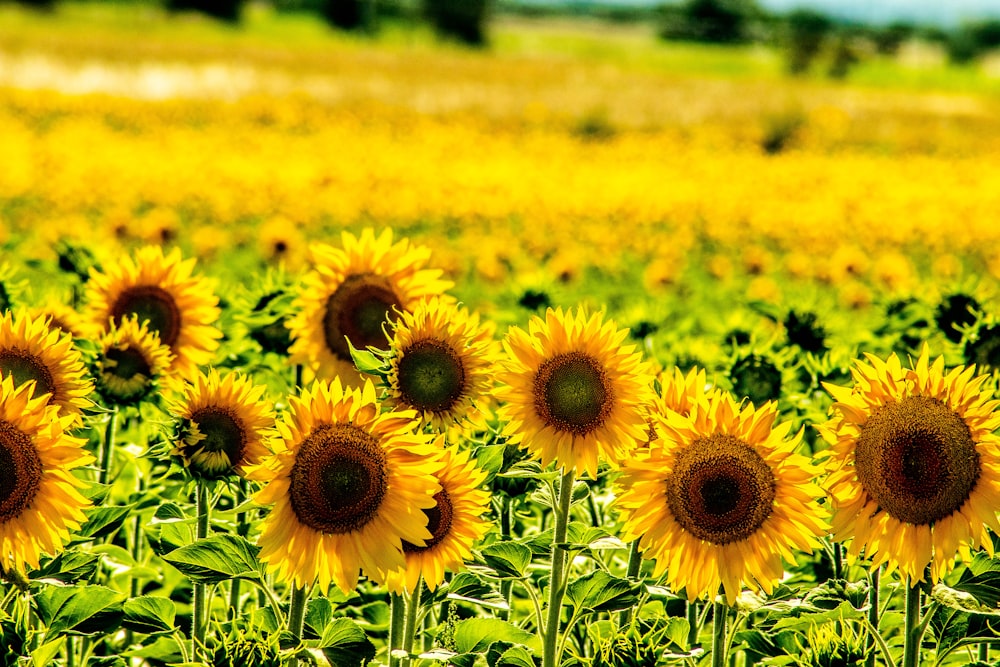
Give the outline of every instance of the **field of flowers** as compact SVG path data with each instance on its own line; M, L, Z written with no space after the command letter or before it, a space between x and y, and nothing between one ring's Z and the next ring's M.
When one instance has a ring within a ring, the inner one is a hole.
M45 19L0 6L0 521L0 666L333 665L504 667L707 665L996 665L1000 608L1000 448L996 369L1000 369L1000 102L988 77L954 90L921 82L900 63L896 86L783 79L773 54L645 44L640 34L502 24L494 51L473 53L397 34L375 43L274 23L272 36L155 17L100 24L80 7Z

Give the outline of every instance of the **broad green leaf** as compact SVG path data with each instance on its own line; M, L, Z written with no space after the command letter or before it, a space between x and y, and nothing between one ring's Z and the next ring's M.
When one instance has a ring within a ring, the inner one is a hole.
M496 662L494 667L535 667L535 663L530 652L524 646L513 646L502 653Z
M107 633L121 622L124 595L106 587L92 585L90 586L47 586L35 596L39 617L46 626L50 634L69 632L84 634Z
M388 374L388 368L385 360L368 350L359 350L352 345L350 341L345 339L348 345L351 356L357 369L363 373L373 375L384 376Z
M954 584L953 589L970 595L984 608L1000 611L1000 586L1000 571L989 570L974 574L966 569L958 581Z
M244 538L231 535L216 535L175 550L163 556L164 560L171 564L196 583L217 583L235 578L259 578L260 574L257 556L260 548L251 544Z
M98 507L87 511L88 519L74 535L73 542L78 543L108 536L117 531L129 516L134 508L133 504L124 506Z
M488 473L489 477L488 481L502 469L504 461L504 452L507 446L501 443L496 445L487 445L479 447L475 450L475 454L477 461L477 466Z
M333 667L361 667L374 657L376 649L365 633L354 621L344 618L336 619L326 627L319 643L324 655Z
M476 575L469 572L457 573L446 585L439 587L435 593L441 595L441 599L456 600L466 602L493 609L507 609L508 605L501 594L492 588Z
M500 578L523 578L527 567L530 563L532 554L529 548L519 543L511 541L493 543L482 549L481 554L487 566L491 568Z
M813 625L833 621L856 620L861 619L865 613L854 608L850 602L844 601L836 608L820 612L804 613L797 617L780 618L773 628L773 631L788 630L804 631Z
M160 505L157 509L154 515L154 522L163 522L184 520L188 518L183 511L177 504L171 502L167 502Z
M541 649L536 636L508 622L491 618L470 618L458 622L455 626L454 635L456 649L460 654L469 653L483 653L494 641L506 641L512 644L522 644Z
M54 663L54 657L60 652L65 641L65 637L61 636L45 643L31 652L31 658L33 667L48 667Z
M155 641L141 648L125 652L124 655L128 657L147 658L155 659L158 663L176 665L180 663L182 659L182 650L175 638L170 636L159 636Z
M175 603L166 597L140 596L126 601L123 606L124 615L123 624L127 629L146 634L153 634L159 632L167 632L175 630Z
M630 608L638 602L638 596L642 587L640 582L631 582L625 579L614 577L601 570L597 570L569 584L566 595L570 604L575 608L577 613L603 612L620 610Z
M967 637L970 623L971 614L949 606L941 606L936 609L930 620L930 624L937 641L937 649L939 653L943 653L963 640Z
M54 580L69 584L91 579L96 571L99 558L94 554L71 548L60 553L54 558L43 563L40 568L31 572L32 580Z
M361 618L369 625L372 631L388 629L390 621L390 607L385 601L376 601L358 607L357 610L360 614Z
M186 522L172 521L173 522L154 523L146 533L154 552L161 557L175 550L191 544L194 536L191 526Z
M309 600L304 619L305 628L311 631L317 637L321 636L333 617L333 606L327 598L323 597L316 597Z

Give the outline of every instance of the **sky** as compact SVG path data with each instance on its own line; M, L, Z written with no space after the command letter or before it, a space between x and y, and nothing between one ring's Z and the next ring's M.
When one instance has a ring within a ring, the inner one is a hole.
M900 19L923 24L955 25L963 20L990 17L1000 18L1000 0L756 0L761 6L776 11L784 11L799 7L810 7L838 17L878 24ZM516 0L526 4L570 4L574 3L631 6L645 6L662 4L667 0Z

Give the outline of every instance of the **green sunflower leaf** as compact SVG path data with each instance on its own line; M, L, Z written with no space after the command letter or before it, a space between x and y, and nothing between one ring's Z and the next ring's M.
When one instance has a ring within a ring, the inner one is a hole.
M389 370L385 361L374 353L368 350L359 350L353 346L349 340L347 340L351 356L355 365L360 372L370 375L375 375L383 377L387 376Z
M965 583L960 582L953 588L940 583L935 585L931 592L931 596L935 601L948 608L973 614L1000 615L1000 608L996 607L997 597L1000 593L995 587L997 582L985 582L971 580ZM981 575L974 578L980 579ZM989 574L1000 574L995 572Z
M171 564L196 583L217 583L235 578L257 579L261 576L257 557L260 548L251 544L244 538L231 535L217 535L177 549L163 556L164 560Z
M571 605L575 608L577 613L603 612L620 610L630 608L638 602L638 596L642 587L639 582L633 582L612 576L603 571L598 570L572 582L568 587L566 595Z
M518 627L508 622L492 618L470 618L458 622L455 626L454 637L456 649L460 654L469 653L484 653L495 641L504 641L516 645L522 645L541 649L537 636Z
M90 579L94 574L98 566L99 557L94 554L71 549L60 553L54 558L45 562L40 568L31 572L32 580L54 580L69 584Z
M73 543L87 542L99 538L106 537L117 531L130 515L135 506L130 504L125 506L99 507L86 511L88 519L74 535Z
M44 644L31 652L32 667L47 667L54 663L54 659L61 649L65 641L65 637L59 637Z
M123 594L106 587L92 585L90 586L46 586L35 597L39 617L46 626L50 635L68 632L76 634L107 634L122 621Z
M326 627L317 647L322 649L324 655L333 667L361 667L374 657L376 649L363 630L354 621L344 618L340 618L335 620Z
M992 570L983 571L974 575L970 570L965 570L959 580L954 585L952 590L971 595L979 605L986 611L1000 612L1000 571ZM962 608L967 611L975 610Z
M151 596L140 596L126 601L123 606L124 615L123 624L127 629L146 634L152 634L160 632L169 632L175 630L175 603L168 598Z
M521 578L525 576L527 567L530 563L532 554L529 548L519 543L511 541L493 543L482 549L481 554L486 565L502 578Z

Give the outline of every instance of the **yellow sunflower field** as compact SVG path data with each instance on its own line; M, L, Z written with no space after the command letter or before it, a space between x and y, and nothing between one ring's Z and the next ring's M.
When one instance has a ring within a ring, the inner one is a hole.
M1000 664L1000 287L1000 63L995 50L970 64L919 31L890 55L871 37L825 41L831 72L787 70L780 39L720 45L668 40L617 12L583 17L495 3L486 45L465 46L431 32L412 3L342 2L383 14L327 14L329 21L360 21L351 31L336 30L295 3L246 3L236 18L219 1L206 18L185 4L70 2L0 8L0 667L365 667L935 666Z

